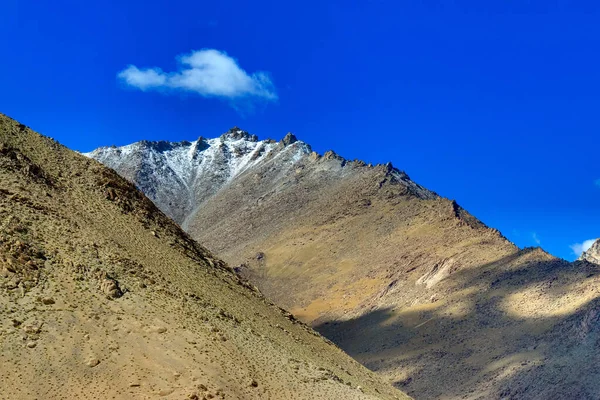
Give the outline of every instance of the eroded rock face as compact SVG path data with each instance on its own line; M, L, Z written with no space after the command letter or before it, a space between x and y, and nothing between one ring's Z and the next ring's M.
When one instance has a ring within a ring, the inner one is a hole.
M585 260L600 265L600 239L598 239L590 248L581 255L579 259L581 260Z
M123 294L116 280L107 276L100 282L99 286L100 290L110 298L120 298Z

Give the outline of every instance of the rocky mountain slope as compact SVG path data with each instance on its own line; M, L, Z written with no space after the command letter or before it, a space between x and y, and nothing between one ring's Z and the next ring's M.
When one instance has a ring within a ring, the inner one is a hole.
M417 398L596 398L600 396L599 374L594 366L599 354L594 347L600 337L599 284L598 266L583 260L572 264L555 258L540 249L518 249L495 230L491 230L451 200L445 199L413 182L409 177L389 164L372 166L359 161L348 161L331 151L319 156L290 134L280 142L260 141L235 127L220 138L180 144L142 142L121 148L102 148L88 154L112 167L132 181L191 234L224 259L274 301L327 336L363 364L394 382L396 386ZM178 167L169 167L170 148L185 146L187 150ZM177 185L188 188L173 195L167 192ZM197 156L190 149L203 149Z
M65 399L69 398L166 399L289 399L404 398L403 394L382 381L321 336L274 305L180 229L132 185L98 162L80 155L0 114L0 373L1 399Z
M600 239L599 239L594 242L594 243L587 251L583 252L581 256L580 255L579 260L586 261L597 264L600 264Z

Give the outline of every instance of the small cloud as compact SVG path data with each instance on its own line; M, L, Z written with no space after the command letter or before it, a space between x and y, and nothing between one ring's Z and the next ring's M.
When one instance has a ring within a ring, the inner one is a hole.
M542 244L541 243L540 239L539 239L537 234L536 232L532 232L532 240L538 245Z
M155 90L163 93L180 92L194 93L204 97L212 97L226 99L232 101L243 100L247 102L250 98L276 102L278 98L274 85L267 72L258 71L250 74L241 68L236 60L224 52L213 49L202 49L176 57L180 68L174 72L165 72L158 67L140 68L132 64L117 74L118 78L127 85L143 91Z
M595 185L599 187L600 187L600 179L596 179L594 182Z
M597 239L589 239L581 243L577 243L570 245L570 247L575 255L578 257L581 256L582 253L586 251L594 244Z
M141 70L131 64L129 67L119 73L118 77L122 79L127 85L138 88L143 91L150 89L155 89L164 86L167 80L165 74L158 68Z

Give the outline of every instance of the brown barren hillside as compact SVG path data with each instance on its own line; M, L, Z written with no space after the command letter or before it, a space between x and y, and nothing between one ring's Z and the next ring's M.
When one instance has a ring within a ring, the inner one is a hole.
M389 165L371 166L359 161L348 161L330 151L321 156L289 134L281 142L260 141L235 127L217 139L201 139L192 143L142 142L121 148L101 148L90 154L131 179L166 212L170 213L191 235L226 260L270 298L325 335L366 366L393 381L395 385L418 399L525 398L594 399L600 397L600 374L595 366L600 358L597 345L600 338L600 267L587 261L569 263L552 257L540 249L518 249L496 230L488 228L453 201L445 199L411 181L408 176Z
M104 166L78 154L0 114L0 380L0 399L116 398L121 399L208 399L298 399L401 398L405 397L305 325L271 303L206 250L191 239L129 183Z

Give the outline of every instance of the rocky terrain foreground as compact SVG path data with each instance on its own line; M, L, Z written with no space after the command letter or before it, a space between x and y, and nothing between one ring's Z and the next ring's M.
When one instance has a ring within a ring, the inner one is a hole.
M140 142L128 146L100 148L90 154L132 181L195 238L222 257L278 304L317 329L370 369L374 370L417 399L513 398L518 399L600 399L600 374L596 366L600 358L600 268L592 251L573 264L556 258L537 248L518 249L496 230L487 227L453 201L445 199L413 182L407 175L388 164L372 166L359 161L349 161L330 151L321 156L290 134L280 141L262 141L236 127L215 139L201 138L194 142Z
M182 231L131 184L103 165L76 153L0 114L0 383L2 399L295 399L391 399L408 398L295 318L273 304Z

